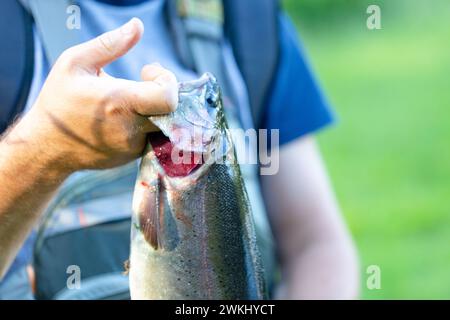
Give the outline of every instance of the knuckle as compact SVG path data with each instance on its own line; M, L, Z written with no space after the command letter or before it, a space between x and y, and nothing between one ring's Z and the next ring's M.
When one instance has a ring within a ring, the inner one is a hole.
M111 36L109 32L107 32L97 37L97 42L99 46L105 53L109 54L113 54L114 50L114 47L113 42L111 38Z
M116 88L111 88L104 94L103 99L105 107L105 114L112 116L120 116L124 115L128 113L129 107L127 100L124 97L123 90Z
M127 113L126 108L123 107L123 105L116 103L110 103L106 105L105 112L107 116L112 116L114 117L119 116L119 117L124 115Z

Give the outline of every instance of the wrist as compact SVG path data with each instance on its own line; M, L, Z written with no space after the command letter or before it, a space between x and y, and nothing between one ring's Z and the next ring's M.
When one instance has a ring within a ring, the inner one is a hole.
M49 183L53 182L60 183L74 171L72 167L68 165L68 154L64 150L56 145L48 131L45 124L38 122L42 119L33 116L31 111L14 125L4 137L1 142L1 153L5 161L14 161L17 166L22 166L26 172L34 171L35 175L43 177L41 178Z

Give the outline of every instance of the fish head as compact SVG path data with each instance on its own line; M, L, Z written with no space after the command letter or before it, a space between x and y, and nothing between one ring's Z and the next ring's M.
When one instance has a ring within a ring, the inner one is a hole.
M162 131L148 135L152 150L163 170L163 174L172 177L182 177L190 174L208 162L222 161L232 147L225 118L220 87L215 77L211 73L206 73L197 80L179 83L179 102L176 110L166 115L151 116L150 120Z

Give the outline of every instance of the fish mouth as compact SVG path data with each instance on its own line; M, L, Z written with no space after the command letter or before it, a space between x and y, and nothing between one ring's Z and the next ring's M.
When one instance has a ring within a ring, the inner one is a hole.
M166 135L161 131L150 134L148 139L153 149L156 158L167 176L172 177L184 177L190 175L204 164L195 160L201 157L201 153L190 152L189 156L187 157L187 161L174 161L173 153L175 152L176 147ZM178 156L183 159L185 159L184 150L178 150Z
M179 83L179 103L176 111L165 115L151 116L150 120L162 131L149 134L149 142L153 149L156 158L167 176L172 177L185 177L195 172L206 163L217 160L222 157L231 146L228 137L219 87L215 78L210 73L205 73L201 78L191 81Z

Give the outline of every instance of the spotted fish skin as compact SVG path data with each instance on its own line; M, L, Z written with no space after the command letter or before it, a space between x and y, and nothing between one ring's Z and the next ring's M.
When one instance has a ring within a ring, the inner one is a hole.
M130 290L132 299L266 299L266 292L260 255L257 247L254 224L248 198L226 122L219 88L213 75L205 74L200 79L180 85L180 100L178 110L170 115L150 119L161 128L171 146L201 154L207 161L195 166L172 169L175 164L161 163L168 160L160 156L161 150L165 150L166 145L156 144L152 137L143 158L136 184L133 202L133 220L131 234L130 277ZM187 123L199 127L205 134L201 140L188 147L185 141L178 140L172 131L174 127L183 127Z

